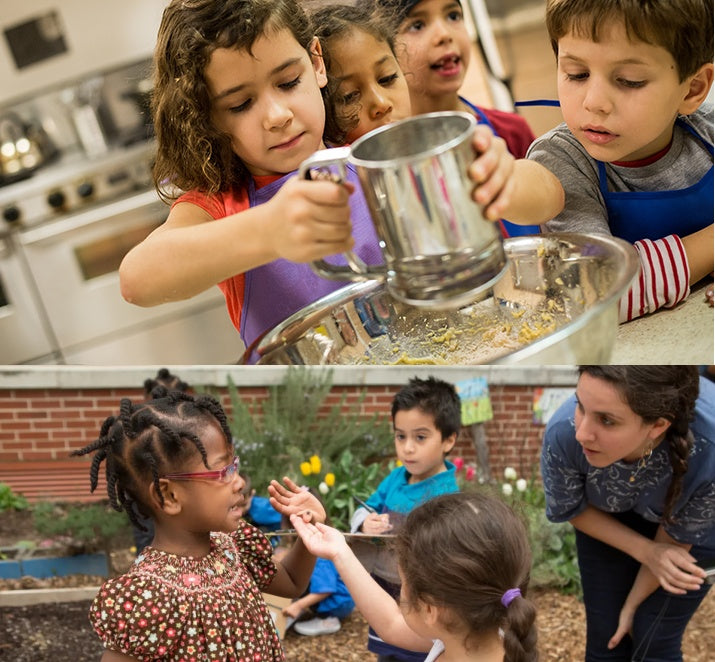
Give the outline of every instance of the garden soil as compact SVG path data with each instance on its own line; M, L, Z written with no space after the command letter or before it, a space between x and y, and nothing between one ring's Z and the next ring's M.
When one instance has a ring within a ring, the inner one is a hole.
M0 608L0 660L11 662L98 662L103 650L87 618L89 601L70 603L46 603L28 607ZM542 661L575 661L583 659L585 631L583 605L574 596L564 596L555 591L540 591L533 594L538 610L539 647ZM367 624L358 612L345 620L339 633L314 637L304 637L290 630L284 640L287 662L373 662L376 657L366 651ZM691 621L685 636L683 650L685 662L710 662L715 648L715 591L711 591ZM97 585L101 578L72 576L42 580L26 577L19 580L0 580L0 590ZM26 514L17 516L0 512L0 547L21 539L36 539L31 527L32 521ZM120 569L130 563L133 555L129 550L121 549L113 555L113 564Z

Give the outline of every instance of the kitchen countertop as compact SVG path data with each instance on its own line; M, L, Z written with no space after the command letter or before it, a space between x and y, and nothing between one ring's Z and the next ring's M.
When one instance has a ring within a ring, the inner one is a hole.
M709 365L715 363L714 350L715 317L713 308L705 302L705 292L708 282L693 289L687 300L672 309L662 309L653 314L645 316L619 326L611 358L612 364L694 364Z

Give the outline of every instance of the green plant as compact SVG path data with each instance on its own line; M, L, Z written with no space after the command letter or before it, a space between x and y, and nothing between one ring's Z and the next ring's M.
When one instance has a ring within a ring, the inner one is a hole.
M29 506L28 502L24 496L14 493L10 486L4 483L0 483L0 512L13 509L14 510L26 510Z
M107 552L111 550L115 541L132 541L132 534L126 514L115 511L105 504L95 504L79 506L63 506L47 502L36 504L33 510L35 526L38 532L49 537L59 536L68 537L71 541L71 547L75 553L101 550Z
M546 516L546 499L535 468L529 479L519 477L515 469L507 466L504 471L504 481L501 485L501 495L514 509L522 513L528 525L532 556L531 586L536 587L553 587L566 594L581 594L581 585L577 559L575 531L568 522L556 523L550 522Z
M260 405L259 411L253 411L240 397L233 381L229 378L228 390L232 405L229 423L237 454L241 457L242 470L248 474L258 493L264 493L271 479L279 479L285 475L296 477L301 476L300 465L313 455L319 456L326 467L338 466L343 452L348 449L352 452L356 467L385 457L393 451L389 417L376 415L367 416L360 411L366 392L360 393L357 402L348 406L345 394L326 411L326 403L332 388L332 370L308 370L301 367L289 367L281 384L269 387L268 396Z

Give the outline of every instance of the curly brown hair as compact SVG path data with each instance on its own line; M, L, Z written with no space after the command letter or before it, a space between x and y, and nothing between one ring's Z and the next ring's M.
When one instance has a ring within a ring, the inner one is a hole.
M666 523L671 521L673 508L682 491L682 481L688 467L688 458L694 441L690 426L694 417L696 401L699 393L699 369L693 365L585 365L579 367L579 376L584 373L607 382L616 388L632 411L647 423L651 423L662 417L671 422L664 438L667 442L672 474L665 501L663 519Z
M628 37L665 48L675 60L681 82L694 73L704 64L713 61L713 0L547 0L546 15L546 25L554 52L558 55L558 40L570 31L598 42L604 25L611 19L623 20Z
M200 190L211 195L248 181L249 172L233 151L230 136L218 130L211 121L211 100L205 77L205 70L214 51L219 48L241 49L250 53L254 42L269 31L290 30L297 42L309 52L313 37L310 21L296 0L172 0L164 11L158 33L153 62L154 87L152 97L152 109L158 149L153 171L153 180L159 194L166 202L175 199L179 190Z

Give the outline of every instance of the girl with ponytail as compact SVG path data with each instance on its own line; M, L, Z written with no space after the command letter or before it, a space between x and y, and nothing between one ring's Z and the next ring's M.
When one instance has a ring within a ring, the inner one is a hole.
M290 519L309 552L334 562L360 611L383 640L409 650L426 652L425 661L533 662L538 659L536 644L535 607L527 596L531 556L525 524L503 501L480 492L461 492L437 496L411 511L396 536L395 549L402 585L399 605L374 581L355 556L340 532L326 525L307 523L297 516Z

